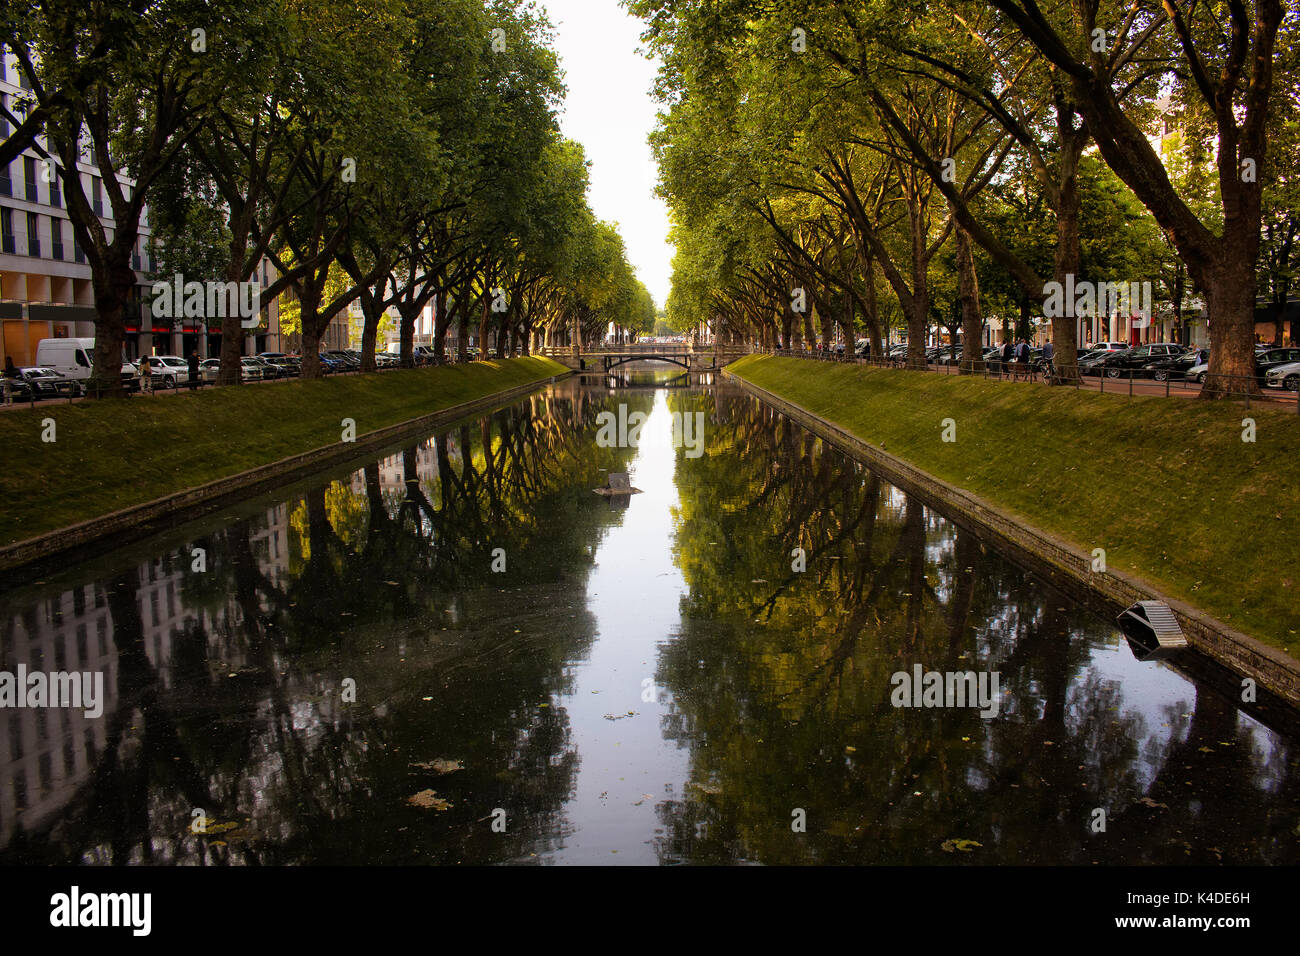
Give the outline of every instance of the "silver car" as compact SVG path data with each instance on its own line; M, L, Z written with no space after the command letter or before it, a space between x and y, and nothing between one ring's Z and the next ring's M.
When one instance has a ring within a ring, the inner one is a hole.
M179 356L155 356L148 356L150 367L150 376L152 383L156 386L160 384L170 388L174 388L189 381L188 362Z
M1266 374L1266 385L1272 387L1279 387L1289 391L1300 391L1300 362L1292 362L1269 369Z

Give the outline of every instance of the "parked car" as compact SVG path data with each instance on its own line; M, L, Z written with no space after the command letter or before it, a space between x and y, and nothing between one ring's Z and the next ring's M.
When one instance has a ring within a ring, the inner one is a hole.
M180 356L162 355L149 356L151 382L156 386L160 384L169 388L175 388L188 382L189 376L188 362Z
M66 377L53 369L33 366L19 368L19 374L29 385L35 393L37 400L72 395L80 395L82 390L80 381Z
M1265 347L1262 351L1257 347L1255 358L1255 364L1257 380L1262 387L1280 382L1284 386L1286 375L1281 375L1270 381L1270 373L1274 369L1300 361L1300 348L1287 347L1279 348ZM1204 362L1194 366L1187 371L1186 378L1203 384L1208 374L1208 355Z
M1255 362L1257 378L1260 385L1264 387L1267 383L1267 373L1273 368L1291 363L1300 362L1300 347L1281 347L1279 348L1270 348L1256 353Z
M281 377L279 369L257 356L242 356L241 361L241 369L244 381L259 380L269 380Z
M349 350L329 350L326 355L340 364L342 371L359 371L361 366L361 359L359 354Z
M1103 363L1109 356L1117 353L1109 350L1099 349L1090 352L1077 360L1080 375L1102 375L1104 370Z
M276 377L283 378L301 375L300 363L295 362L294 357L285 353L273 352L262 352L257 357L267 365L275 369Z
M1183 346L1171 343L1150 343L1119 351L1108 352L1101 360L1100 365L1107 377L1114 378L1126 377L1141 378L1147 377L1144 366L1156 359L1165 359L1182 355L1185 350Z
M1300 361L1279 365L1275 365L1266 372L1266 385L1270 387L1279 387L1289 391L1295 391L1300 390Z
M14 403L24 403L33 401L38 399L31 382L20 375L5 378L8 385L10 401ZM43 398L52 396L39 396Z
M268 365L253 357L241 357L241 376L244 381L259 381L269 377L267 374Z
M215 384L219 379L221 359L217 358L212 358L201 361L199 369L200 381L209 384Z
M33 367L51 369L68 379L81 383L83 389L92 372L95 339L88 337L61 338L43 339L38 342L36 360ZM138 390L137 372L134 366L124 358L121 373L124 390L129 391Z
M1208 361L1208 350L1192 350L1175 355L1171 355L1156 359L1143 366L1143 373L1158 382L1185 379L1189 370L1193 367L1204 362Z

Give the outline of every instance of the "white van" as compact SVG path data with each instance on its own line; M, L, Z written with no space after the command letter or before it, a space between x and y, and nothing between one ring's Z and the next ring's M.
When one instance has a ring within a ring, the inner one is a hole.
M81 382L90 379L93 365L94 339L89 337L45 338L38 342L35 366L53 368L66 378ZM134 382L136 374L134 366L124 359L122 369L123 382Z

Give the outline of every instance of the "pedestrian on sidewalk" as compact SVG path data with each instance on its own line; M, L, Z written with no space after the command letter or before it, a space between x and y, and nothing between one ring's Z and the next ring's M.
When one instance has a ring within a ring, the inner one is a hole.
M150 364L149 356L142 356L139 363L138 368L140 380L140 390L142 394L152 390L152 386Z
M14 364L11 356L6 356L3 377L3 404L8 405L13 404L13 397L11 380L19 377L19 372Z
M192 350L188 359L188 366L189 386L192 391L199 387L199 358L197 350Z
M1001 351L1001 367L1000 372L1004 373L1009 371L1013 357L1014 347L1009 337L1003 344Z

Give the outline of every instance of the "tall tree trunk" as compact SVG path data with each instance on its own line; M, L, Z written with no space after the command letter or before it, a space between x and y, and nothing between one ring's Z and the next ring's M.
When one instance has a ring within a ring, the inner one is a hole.
M1078 276L1081 260L1079 225L1080 199L1076 172L1077 160L1060 183L1056 210L1058 242L1055 252L1054 278L1064 289L1067 274ZM1054 383L1073 383L1078 380L1078 317L1070 314L1057 316L1052 318L1053 378ZM1073 313L1074 309L1066 309L1065 312Z
M305 301L302 305L302 344L301 353L302 361L301 378L306 379L318 379L322 377L322 369L319 357L319 349L321 333L319 326L320 321L315 304L309 305Z
M445 339L447 330L446 297L445 291L440 289L434 296L434 323L433 348L436 359L441 360L445 355Z
M387 289L388 279L385 275L376 280L376 286L363 291L360 297L363 316L361 372L372 372L378 370L375 357L378 327L384 315L384 294Z
M957 226L955 232L958 272L958 286L960 305L963 346L960 374L977 374L984 372L982 333L984 325L979 303L978 281L970 236L964 228Z
M408 368L414 367L414 329L418 312L412 308L409 300L398 303L399 317L399 363L401 367Z
M104 397L120 397L124 395L121 374L127 301L135 282L134 272L130 269L128 250L117 248L116 242L103 252L103 262L92 270L96 313L95 334L91 387Z
M245 333L241 316L234 314L223 316L221 323L222 334L218 380L219 385L235 385L242 384L242 357L244 349ZM244 239L234 238L230 244L231 257L226 269L225 277L228 282L238 282L244 280L245 258Z

